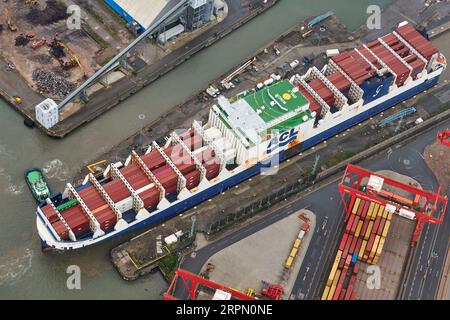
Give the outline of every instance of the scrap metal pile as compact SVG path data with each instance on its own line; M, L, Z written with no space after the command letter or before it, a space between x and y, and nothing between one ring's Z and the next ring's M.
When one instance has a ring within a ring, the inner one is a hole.
M15 45L18 46L25 46L30 42L30 38L28 37L23 34L21 34L15 38Z
M30 10L26 16L28 22L34 25L48 25L66 19L70 16L67 12L67 6L63 3L59 1L53 0L47 0L45 8L41 10L38 6L34 6L30 8Z
M76 85L53 72L48 70L41 69L37 69L33 71L32 77L39 89L39 90L50 93L53 95L60 97L65 97L76 88Z

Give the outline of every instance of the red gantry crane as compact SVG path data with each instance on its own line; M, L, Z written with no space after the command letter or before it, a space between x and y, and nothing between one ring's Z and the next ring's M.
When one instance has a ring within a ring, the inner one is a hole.
M450 147L450 129L446 129L445 131L439 132L437 137L441 144L445 145L446 146Z
M386 207L386 209L403 217L416 221L416 227L413 234L412 245L416 243L418 238L425 223L442 224L448 203L447 197L440 196L440 185L436 193L420 189L414 186L398 182L392 179L369 171L349 163L341 182L338 187L346 212L346 221L349 219L353 205L357 197L373 202ZM407 198L398 194L402 194L406 193L410 195Z
M247 296L245 294L230 288L225 287L207 279L201 277L182 269L176 270L176 272L171 284L168 289L164 296L164 300L179 300L184 298L175 297L177 284L181 282L181 286L185 289L189 296L189 300L197 300L198 290L202 289L211 290L220 291L230 296L230 299L234 298L240 300L256 300L255 298Z

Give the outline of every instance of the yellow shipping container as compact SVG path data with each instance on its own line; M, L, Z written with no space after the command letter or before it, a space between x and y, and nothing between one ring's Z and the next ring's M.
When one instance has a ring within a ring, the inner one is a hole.
M335 276L338 266L340 260L342 255L342 251L339 250L337 254L331 270L327 283L328 286L331 286Z
M381 256L382 251L385 243L385 238L382 237L380 240L379 244L377 249L376 256Z
M367 228L364 238L364 240L369 240L374 223L373 221L370 221Z
M360 198L356 198L356 200L353 207L352 214L356 214L358 210L360 203L361 199Z
M384 213L385 209L386 208L380 205L379 211L378 212L378 216L382 217Z
M331 289L331 287L327 286L326 286L322 296L321 300L327 300L328 295Z
M358 225L355 232L355 237L358 238L360 234L363 224L363 220L362 220L358 222Z
M380 207L379 204L375 204L374 207L373 211L370 218L372 219L370 220L374 220L378 213L379 207Z
M358 259L361 260L362 260L364 255L365 249L367 245L367 240L363 240L361 246L360 250L358 254Z
M388 215L388 211L384 208L383 213L383 218L386 219L387 219Z
M291 251L290 256L291 257L295 258L297 254L298 250L297 248L293 248Z
M342 272L342 270L338 269L336 272L333 282L333 285L336 286L337 286L340 276Z
M379 242L381 238L379 235L376 235L374 243L371 251L369 255L370 256L368 257L373 259L377 251L377 248L379 244Z
M391 221L387 220L384 227L382 234L382 235L385 239L387 237L388 231L390 227Z
M333 297L336 290L336 285L331 286L331 290L330 288L329 294L327 298L327 300L332 300Z
M368 212L367 213L367 218L370 218L372 214L374 207L374 203L372 202L371 201Z
M288 269L290 269L292 265L294 258L292 257L288 257L287 262L286 260L285 267Z
M390 221L391 221L393 217L393 213L388 211L388 218L386 218Z
M294 248L299 249L300 246L302 241L301 239L296 239L295 243L294 244Z

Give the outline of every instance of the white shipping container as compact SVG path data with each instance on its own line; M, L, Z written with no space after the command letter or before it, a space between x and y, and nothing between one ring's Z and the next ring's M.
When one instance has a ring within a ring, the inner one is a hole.
M297 67L300 63L298 60L295 60L290 63L290 67L293 68Z
M184 234L182 230L178 231L175 233L175 235L178 239L184 235L182 234Z
M173 234L169 236L164 238L164 242L168 245L170 245L177 242L178 240L178 239L175 234Z
M339 55L340 51L337 49L330 49L326 51L326 54L328 58L333 57Z
M268 86L272 84L274 81L275 80L271 78L267 80L264 82L264 85Z
M213 128L210 128L205 131L205 135L208 139L215 140L216 140L222 137L222 134L220 130L215 127L211 127Z
M185 31L185 27L181 24L178 25L162 33L158 36L158 41L163 44L164 44L172 38L184 32Z
M117 207L120 212L125 212L131 210L133 207L133 198L131 197L129 197L121 201L116 204Z
M399 210L399 215L406 218L410 220L415 220L416 216L415 213L412 212L408 210L402 208L402 209Z
M305 232L304 230L301 230L298 235L298 239L302 239L301 240L304 238Z

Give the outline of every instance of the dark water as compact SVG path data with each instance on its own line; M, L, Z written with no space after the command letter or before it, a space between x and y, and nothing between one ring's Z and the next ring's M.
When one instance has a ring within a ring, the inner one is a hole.
M277 6L240 29L219 43L205 50L180 67L90 124L82 128L62 141L51 140L36 130L29 130L22 125L23 119L1 100L0 103L0 219L0 298L50 299L71 298L103 299L107 298L144 299L160 298L160 293L167 287L160 274L154 274L132 283L124 282L109 262L109 249L127 238L120 239L79 252L62 255L45 255L41 253L35 225L34 202L26 187L23 177L24 170L32 166L43 167L54 190L61 190L80 167L140 129L142 125L150 122L166 110L189 96L269 42L278 35L308 16L315 15L331 9L353 30L366 20L366 7L371 4L387 5L391 0L317 0L313 1L291 0L282 0ZM66 286L67 275L66 270L69 265L79 265L82 273L81 290L68 290ZM139 114L145 114L145 120L139 120Z

